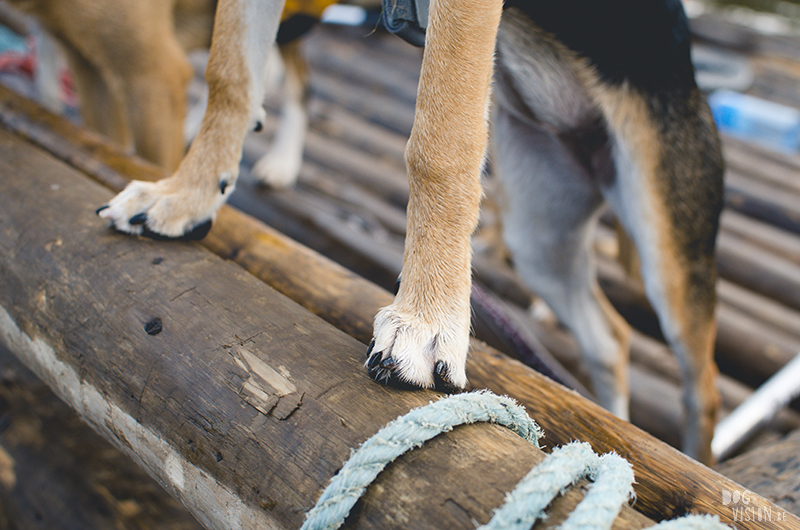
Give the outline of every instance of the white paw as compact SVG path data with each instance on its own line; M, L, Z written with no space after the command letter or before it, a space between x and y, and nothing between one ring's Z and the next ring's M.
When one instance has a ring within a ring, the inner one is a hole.
M280 153L273 150L269 152L256 162L252 169L252 173L258 180L261 183L272 188L279 189L287 188L293 186L297 180L302 164L302 156L296 156L290 153Z
M469 340L469 311L457 318L443 320L447 325L433 324L407 312L400 311L396 303L381 310L375 318L374 335L365 365L373 379L381 383L404 387L434 388L448 392L463 389L468 384L465 369Z
M112 227L119 231L136 235L142 235L156 239L200 239L207 234L216 213L232 190L233 186L227 184L235 180L222 177L216 186L177 186L175 180L167 179L157 182L133 181L106 205L97 210L97 215L110 221Z

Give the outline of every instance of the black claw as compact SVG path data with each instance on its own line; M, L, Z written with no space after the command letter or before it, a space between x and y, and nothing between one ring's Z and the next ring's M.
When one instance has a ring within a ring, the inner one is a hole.
M256 132L260 132L263 128L263 123L259 120L255 122L254 131Z
M378 352L371 355L373 356L368 359L367 365L368 369L373 370L377 368L381 361L382 356L382 352Z
M434 367L434 383L436 391L447 393L456 393L461 391L461 388L454 384L451 379L450 370L449 366L443 361L438 361Z
M375 341L376 340L372 339L368 347L368 349L366 355L369 358L372 352L375 345Z
M128 222L131 225L142 225L146 223L147 219L147 214L145 213L140 213L131 217Z
M210 231L214 223L210 219L194 227L188 232L182 236L181 240L186 241L202 240Z
M390 370L395 367L395 362L393 358L390 356L381 361L380 364L381 368L385 369L386 370Z
M401 283L401 277L400 279L399 276L394 285L394 294L397 295L397 292L398 294Z
M222 179L219 184L221 193L221 194L225 195L224 194L228 185L228 183L227 179Z
M181 241L179 242L195 241L203 239L209 232L213 224L211 220L208 220L196 226L189 231L178 237L170 237L153 231L146 226L142 228L142 236L158 241Z
M109 205L104 205L100 207L94 212L98 215L104 210L109 208Z

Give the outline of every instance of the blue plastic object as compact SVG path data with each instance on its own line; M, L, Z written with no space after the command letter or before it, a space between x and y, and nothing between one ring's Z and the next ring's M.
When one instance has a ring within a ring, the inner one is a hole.
M718 129L722 132L779 151L795 153L800 149L800 110L747 95L727 90L718 90L710 95L708 99Z

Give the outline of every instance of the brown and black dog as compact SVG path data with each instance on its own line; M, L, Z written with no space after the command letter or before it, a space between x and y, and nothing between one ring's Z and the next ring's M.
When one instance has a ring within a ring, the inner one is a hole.
M591 371L595 393L602 405L624 419L628 413L628 354L630 329L598 288L591 247L602 204L609 203L638 251L645 291L659 318L662 330L681 367L686 425L683 450L706 463L711 460L710 446L718 405L713 356L715 336L715 243L723 197L723 164L718 136L703 94L697 89L690 57L688 23L679 0L562 0L555 2L508 0L498 34L495 100L492 116L493 167L501 184L505 242L522 277L575 335Z
M449 390L464 388L470 323L471 235L476 225L481 194L480 176L488 144L488 125L491 118L493 163L505 191L503 200L505 240L523 277L575 334L589 364L600 403L621 417L627 417L628 326L599 291L590 245L601 205L608 201L638 249L646 292L659 316L664 333L683 368L687 425L683 449L707 463L718 403L713 359L715 288L714 246L722 200L722 164L719 142L708 107L696 85L689 55L688 23L679 0L506 0L435 0L430 3L414 125L405 153L410 187L407 238L400 287L393 304L378 313L366 366L373 379L393 384ZM268 52L275 40L283 6L282 0L219 0L208 67L209 104L198 136L173 175L157 183L133 182L98 212L119 231L156 237L192 237L205 230L236 184L244 136L259 120ZM156 45L157 62L177 59L178 38ZM184 104L167 97L158 107L167 112ZM156 27L136 36L142 45L152 46L147 37ZM186 74L172 64L170 77L180 81ZM148 2L117 2L135 11ZM180 2L163 2L149 9L163 10ZM496 80L492 105L490 85Z

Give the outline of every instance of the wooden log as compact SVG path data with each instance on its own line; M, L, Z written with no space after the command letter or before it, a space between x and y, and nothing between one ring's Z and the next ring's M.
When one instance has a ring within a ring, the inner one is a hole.
M800 235L800 208L797 201L797 194L782 192L762 183L755 182L729 170L726 175L725 202L726 207Z
M721 228L723 232L744 240L753 245L760 250L790 261L800 265L800 238L795 234L761 222L733 211L725 210L721 218Z
M800 516L800 429L785 437L731 459L718 466L719 471L733 478L744 487L772 500L780 508ZM773 517L780 515L778 511Z
M723 232L718 235L717 256L717 265L720 276L753 291L758 292L787 306L796 310L800 310L800 264L764 251L759 252L757 248L746 240L727 233Z
M800 53L800 45L796 38L778 35L766 35L748 27L724 20L712 13L697 17L690 20L690 28L695 38L736 50L751 53L772 54L791 59L796 59Z
M762 383L788 362L800 348L800 339L793 333L773 326L767 321L754 318L731 304L718 304L717 314L718 326L716 353L717 361L737 374L746 376L748 384L756 385ZM640 286L626 278L620 267L606 257L600 257L597 262L601 286L618 311L637 328L654 337L661 338L657 318ZM790 319L793 313L771 305L771 309ZM723 286L722 290L728 297L736 295L733 291ZM737 303L746 304L747 298Z
M352 449L394 417L435 397L432 392L407 392L383 387L370 381L362 365L364 345L341 333L242 270L191 244L165 245L121 236L104 228L91 213L91 204L109 199L110 192L6 132L0 134L0 243L4 288L0 296L0 335L11 350L93 426L147 469L208 528L295 528ZM412 456L399 458L377 481L348 520L348 528L467 528L474 520L486 522L505 495L544 454L508 430L490 425L473 425L440 438ZM652 522L626 506L615 528L642 528ZM568 512L556 504L553 518L542 525L548 528ZM568 503L575 503L583 494L574 487Z
M0 430L0 529L55 530L79 529L84 530L135 530L145 528L155 530L202 530L198 522L133 462L92 430L65 404L6 350L0 346L0 416L2 423Z
M719 280L717 287L717 292L720 302L726 304L739 311L762 323L767 322L777 330L795 338L800 338L800 332L797 325L800 320L800 311L794 311L782 305L725 280Z
M637 476L637 509L658 519L674 517L689 512L718 513L723 521L732 522L732 514L720 504L720 490L734 489L739 485L702 466L648 435L536 374L526 367L474 341L467 374L474 385L511 395L523 403L546 431L548 444L562 444L577 439L589 441L597 452L616 451L631 461ZM363 341L371 338L373 314L391 300L391 295L241 213L226 207L220 211L214 227L203 244L220 255L235 260L255 275L349 334ZM159 173L140 161L122 156L107 143L15 96L0 88L0 120L43 145L54 145L63 157L112 187L120 178L113 170L118 169L133 178L156 178ZM755 521L736 522L738 528L800 528L800 520L792 518L778 524ZM107 173L114 173L116 178L106 179Z
M777 188L793 193L800 193L800 182L798 182L797 175L800 170L800 157L755 147L752 143L732 137L724 136L723 141L723 151L726 167L730 170L747 177L767 183Z

